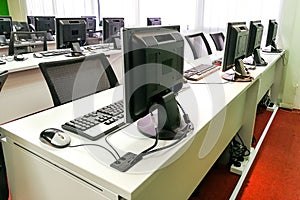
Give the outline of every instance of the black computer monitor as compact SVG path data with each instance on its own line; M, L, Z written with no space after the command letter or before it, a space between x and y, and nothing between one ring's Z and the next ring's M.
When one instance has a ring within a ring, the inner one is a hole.
M230 69L234 69L235 73L224 73L223 78L230 81L251 81L252 79L249 74L246 68L245 67L242 59L245 57L247 49L249 31L246 25L246 22L234 22L232 23L228 23L225 43L225 47L223 60L222 65L222 71L225 72Z
M75 51L79 51L78 47L83 45L85 44L86 36L86 22L84 18L56 18L56 45L57 49L67 48L71 48Z
M4 35L6 39L9 39L10 38L10 34L12 30L12 20L11 16L0 16L0 35Z
M114 42L116 48L116 42L118 42L120 38L120 30L123 26L124 28L124 18L103 18L103 39L104 43L109 43Z
M182 136L176 131L181 125L181 119L175 98L175 94L181 89L183 81L183 66L184 44L183 38L178 31L178 26L147 26L149 27L129 28L124 28L122 33L123 37L124 74L124 94L125 116L125 121L130 123L138 120L137 124L140 132L150 137L156 137L156 131L151 120L149 113L154 109L158 108L157 120L160 139L171 139Z
M275 19L270 19L269 22L268 26L268 30L266 42L266 47L271 46L271 50L268 52L274 53L278 53L282 52L282 50L277 48L276 41L277 32L278 28L278 24ZM266 50L265 52L267 52Z
M18 32L30 32L30 29L28 23L24 21L12 21L13 31ZM18 35L16 39L19 40L31 40L33 39L33 35L31 34L22 34Z
M27 23L30 24L35 25L34 18L34 16L27 16Z
M260 20L256 20L258 21L250 21L249 30L248 43L247 48L246 57L253 56L253 62L251 63L246 63L248 64L258 66L266 66L267 64L261 56L260 51L261 43L263 32L263 25L262 25Z
M159 17L155 18L147 18L147 26L156 25L161 25L161 18Z
M45 31L52 34L53 36L55 33L55 17L53 16L34 16L34 20L35 30L38 31Z
M35 30L35 23L34 16L27 16L27 21L30 31L34 32Z
M90 32L95 32L96 30L96 16L80 16L86 20L86 27L87 33Z

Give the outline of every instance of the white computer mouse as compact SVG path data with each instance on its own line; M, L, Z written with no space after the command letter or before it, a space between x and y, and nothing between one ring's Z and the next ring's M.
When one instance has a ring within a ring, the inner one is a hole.
M57 148L62 148L66 147L70 144L71 140L70 136L62 130L54 128L49 128L47 129L46 129L40 133L40 140L44 143Z

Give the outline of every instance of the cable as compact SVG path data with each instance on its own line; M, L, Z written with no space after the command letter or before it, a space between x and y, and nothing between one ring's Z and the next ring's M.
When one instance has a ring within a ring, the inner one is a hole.
M108 134L105 138L106 143L107 143L117 155L120 159L121 157L117 151L110 143L108 140L108 137L113 133Z
M96 144L90 144L88 143L86 144L72 145L68 147L72 148L86 146L94 146L102 148L108 152L113 156L115 160L119 160L118 159L110 150L103 146Z
M249 150L245 145L239 134L237 132L236 136L237 136L239 140L238 142L235 138L235 136L230 143L229 150L230 156L230 160L229 164L232 164L237 167L241 166L241 164L240 162L244 161L244 157L250 155L250 151Z
M157 144L158 143L159 133L157 129L157 125L153 122L155 121L151 111L151 118L153 123L154 123L156 134L156 139L154 144L150 147L145 150L139 154L137 156L132 162L132 163L136 161L136 160L140 160L141 158L145 156L159 151L164 150L173 146L180 142L183 138L184 139L189 131L194 130L194 128L192 123L190 120L188 115L183 108L180 103L176 100L177 105L179 106L183 113L183 117L186 124L187 125L176 133L175 132L173 133L178 134L178 132L181 132L180 137L174 142L166 146L152 150Z
M250 155L250 151L249 150L246 146L238 133L237 134L237 135L242 145L243 149L243 156L249 156Z

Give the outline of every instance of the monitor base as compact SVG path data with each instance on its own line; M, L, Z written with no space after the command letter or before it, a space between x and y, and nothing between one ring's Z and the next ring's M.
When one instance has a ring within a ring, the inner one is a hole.
M225 80L235 82L251 82L253 79L253 77L249 76L251 75L247 76L243 76L236 74L238 73L234 73L230 74L227 73L223 74L222 78Z
M149 114L144 117L138 120L137 125L139 131L146 136L152 138L156 138L156 134L157 134L150 114ZM169 130L162 128L164 129L159 130L159 134L158 139L163 140L171 140L181 138L185 133L183 134L182 132L178 133L178 130L180 130L184 127L180 127L173 130ZM154 117L156 121L157 119L157 114L154 114Z
M273 50L261 50L265 53L280 53L284 50L280 49L275 49L277 50L271 49Z
M266 66L269 64L267 62L261 63L256 63L252 62L254 63L244 63L244 64L252 66L257 66L259 67ZM249 69L253 69L250 67L251 68L247 67L245 68ZM254 68L255 68L256 67L254 67Z

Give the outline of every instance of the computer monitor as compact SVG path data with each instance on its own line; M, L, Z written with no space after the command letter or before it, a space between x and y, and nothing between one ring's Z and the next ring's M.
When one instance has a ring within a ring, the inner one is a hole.
M0 16L0 35L4 35L6 39L9 39L10 38L10 34L12 30L12 20L11 16Z
M53 35L55 35L55 17L53 16L34 16L34 20L35 28L36 31L45 31L52 34Z
M104 43L114 43L114 47L117 48L121 45L119 45L120 41L120 30L123 26L124 28L124 18L103 18L103 39Z
M155 18L147 18L147 26L156 25L161 25L161 18L159 17Z
M268 30L266 42L266 47L271 46L271 50L269 52L274 53L278 53L282 52L282 50L277 48L276 41L277 32L278 28L278 24L275 19L270 19L269 22L268 26ZM266 51L264 52L268 52L269 51Z
M12 21L13 31L18 32L30 32L30 29L28 23L23 21ZM21 34L17 36L17 40L31 40L33 39L33 35L31 34Z
M256 20L258 21L250 21L249 30L248 43L247 48L246 57L253 56L253 62L247 64L258 66L266 66L267 64L261 56L260 51L261 42L263 33L263 25L262 25L260 20Z
M27 16L27 23L30 24L35 25L34 18L34 16Z
M233 23L228 23L225 43L225 47L223 60L222 65L222 71L225 72L222 76L225 80L234 81L251 81L252 79L244 65L243 60L242 60L245 56L246 55L248 39L249 31L246 25L246 22L231 22ZM226 72L226 71L230 69L234 69L235 72L233 74L231 73Z
M175 96L176 93L181 89L183 81L183 71L184 41L182 35L177 31L179 26L147 26L149 27L128 28L124 28L122 33L123 39L124 73L124 89L125 121L129 123L137 121L138 130L145 135L151 137L156 137L156 131L153 125L152 119L149 113L157 108L157 120L160 139L173 139L182 136L182 134L176 134L181 125L181 119Z
M80 16L86 20L86 29L87 33L90 32L95 32L96 30L96 16Z
M75 51L80 51L79 47L85 44L86 36L86 22L84 18L56 18L56 45L57 49L68 48L72 48L74 52Z
M27 16L27 21L30 31L34 32L35 30L35 23L34 16Z

